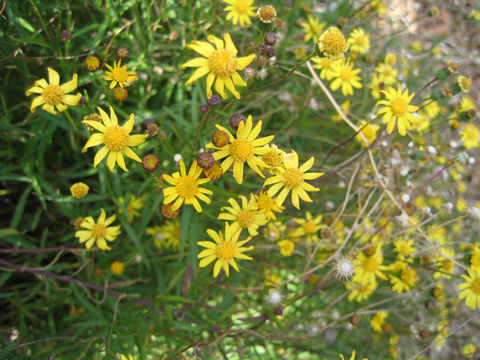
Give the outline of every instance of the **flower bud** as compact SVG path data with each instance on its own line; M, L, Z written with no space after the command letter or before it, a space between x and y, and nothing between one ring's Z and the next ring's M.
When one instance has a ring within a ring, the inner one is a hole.
M273 310L274 314L278 316L282 316L283 314L284 307L281 305L277 307Z
M158 126L156 124L152 123L152 124L147 125L147 130L148 134L152 137L156 136L159 132Z
M118 101L122 101L126 100L128 96L128 92L126 88L124 88L118 87L114 89L113 94L114 98Z
M217 162L215 162L210 168L206 169L203 170L203 174L211 180L216 180L220 178L223 174L223 170L219 163Z
M217 131L213 134L212 139L212 141L215 146L218 147L222 147L228 144L230 140L229 134L223 131Z
M89 56L85 59L84 63L87 68L91 71L93 71L97 70L100 66L100 61L98 57L94 56Z
M121 47L117 49L117 55L120 59L124 59L128 58L130 54L128 49L124 47Z
M436 304L434 300L430 299L425 302L425 308L430 311L431 311L435 310L436 306Z
M172 219L178 216L180 209L172 210L171 207L172 207L174 203L172 201L171 203L162 205L162 215L167 218Z
M147 154L149 155L144 156L142 160L142 166L144 169L145 170L149 172L154 172L157 168L159 164L159 160L158 159L155 155L151 154Z
M237 114L233 114L230 119L230 126L231 124L232 128L237 129L241 121L244 121L244 123L246 119L245 118L242 114L236 113Z
M210 153L203 153L198 156L197 161L198 165L203 169L208 169L214 165L215 164L215 160L212 154Z
M265 44L272 46L276 43L277 39L275 33L271 32L270 32L265 35Z
M208 105L211 105L209 106L214 107L220 105L221 101L221 99L218 95L214 94L213 94L210 99L207 100Z
M204 104L200 106L200 110L202 113L206 113L209 109L209 106L206 104Z
M434 287L431 291L431 295L436 298L438 298L442 296L443 294L443 290L439 287Z
M274 57L275 57L276 53L276 51L274 47L269 47L267 50L267 56L271 58Z
M355 326L359 325L361 321L361 317L358 315L357 314L353 315L350 319L350 323Z

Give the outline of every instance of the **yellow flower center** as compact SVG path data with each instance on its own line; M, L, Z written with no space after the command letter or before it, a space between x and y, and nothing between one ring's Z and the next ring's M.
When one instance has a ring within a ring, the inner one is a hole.
M102 224L96 224L92 226L91 232L92 236L96 239L103 238L106 234L107 228Z
M399 116L403 115L407 112L408 106L407 102L402 98L397 98L392 101L391 102L391 110L394 115Z
M209 56L208 61L208 67L211 72L216 76L221 78L225 78L229 77L235 73L237 66L237 59L234 53L227 49L217 49Z
M453 261L447 260L442 263L442 269L446 272L451 272L453 269L454 265Z
M284 182L287 187L292 189L301 186L304 180L302 171L296 168L289 168L285 170L284 175Z
M276 17L277 16L276 11L274 7L270 5L265 5L267 6L261 7L258 11L258 16L263 23L271 23Z
M359 293L364 294L368 292L369 290L369 286L367 284L363 284L359 286L357 290Z
M246 228L250 226L254 221L254 213L252 210L246 209L241 209L237 216L237 221L242 228Z
M225 241L217 246L216 253L216 254L219 259L228 260L234 258L235 254L235 248L233 244L229 241Z
M230 154L232 155L235 160L244 162L248 160L253 154L254 147L253 146L251 142L245 139L237 139L232 142L230 149Z
M377 260L373 257L367 257L364 262L363 265L363 267L366 272L370 272L373 273L377 270L378 264Z
M106 128L104 132L104 142L106 147L111 151L121 151L125 149L128 145L129 134L124 128L117 125L118 126L111 126Z
M352 71L348 68L343 68L340 72L340 77L341 77L343 81L348 82L351 80L352 76Z
M363 135L368 139L375 137L375 132L373 126L369 125L368 125L362 130Z
M399 253L405 256L409 255L410 251L410 246L406 244L402 244L399 249Z
M176 185L176 189L180 196L186 199L188 199L194 197L198 192L198 185L195 179L188 175L185 175L179 179Z
M389 67L385 67L383 71L384 78L385 77L390 77L392 75L392 71Z
M356 45L361 47L365 46L365 39L361 36L360 36L355 39L355 43Z
M121 66L123 67L114 67L112 73L111 77L116 81L119 83L123 83L127 81L128 79L128 72L126 68L126 67Z
M237 0L236 4L235 5L235 9L239 14L243 14L247 13L248 9L248 6L247 1L243 0Z
M302 226L305 233L315 233L317 229L316 230L316 225L312 222L311 221L307 221L307 222L302 225L304 226Z
M346 47L346 40L344 36L340 30L336 28L330 28L323 34L320 40L321 42L321 50L329 56L338 56L344 52Z
M472 126L469 126L465 127L464 133L468 139L477 139L478 135L477 129Z
M477 279L472 280L471 285L471 289L474 294L479 295L480 295L480 278L475 278Z
M283 162L283 157L281 153L279 151L275 150L271 150L262 156L262 160L270 167L274 168L280 166Z
M59 85L55 85L49 84L44 90L42 94L43 98L44 98L46 103L50 105L57 105L61 103L63 99L64 93L64 92Z

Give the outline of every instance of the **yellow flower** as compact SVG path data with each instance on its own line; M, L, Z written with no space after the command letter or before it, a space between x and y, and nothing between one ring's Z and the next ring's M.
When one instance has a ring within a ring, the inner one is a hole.
M396 54L392 53L388 53L385 57L385 63L391 66L395 65L397 60Z
M193 41L185 47L195 51L204 57L197 57L181 65L181 70L190 67L194 67L198 68L186 82L185 85L189 86L198 79L206 75L207 98L212 97L212 86L215 82L215 91L224 98L227 98L224 88L226 87L236 98L240 98L240 94L236 91L235 86L246 86L246 83L237 72L237 70L244 70L253 60L256 54L251 54L245 57L237 57L237 50L228 33L224 34L224 41L212 35L207 36L208 41L215 44L216 50L212 45L207 42L201 41Z
M61 85L60 84L60 77L58 73L51 68L47 68L49 83L44 79L37 80L31 88L26 91L26 95L29 96L34 93L39 95L32 102L30 110L33 113L38 106L43 105L42 109L52 114L54 114L67 110L68 105L74 106L78 104L82 96L80 93L73 95L67 94L77 89L77 74L73 75L72 80Z
M475 311L477 307L480 308L480 270L471 268L467 270L468 275L460 275L466 281L460 284L458 288L461 292L458 297L460 299L466 299L466 305L470 308Z
M398 293L406 292L410 291L410 287L413 287L418 281L417 270L410 268L406 268L401 271L400 278L391 275L392 290Z
M478 246L478 243L475 243L472 254L470 259L471 265L472 268L477 270L480 271L480 250Z
M348 41L350 44L350 51L355 52L362 54L366 53L370 47L370 38L368 34L365 34L364 30L361 28L357 28L353 30L352 31L349 36Z
M129 221L133 220L134 217L136 217L140 216L140 213L136 210L142 209L144 204L144 197L137 198L134 194L130 194L130 200L126 208L127 212L127 217ZM121 197L117 200L122 204L124 204L124 198ZM122 213L122 210L120 208L119 213Z
M281 255L287 257L287 256L291 256L295 248L295 243L289 240L282 240L276 243L280 247L280 251Z
M274 7L270 5L265 5L267 6L260 7L257 11L257 12L256 16L264 23L271 23L275 20L277 15L276 11Z
M206 233L215 241L200 241L196 244L206 248L198 254L198 258L204 258L199 262L199 267L205 267L215 260L216 260L213 271L213 276L217 277L222 267L227 276L229 276L229 265L233 267L237 272L239 269L235 259L253 260L254 259L242 253L254 249L253 245L247 247L242 245L245 245L252 237L248 237L246 240L238 241L241 232L241 228L234 232L229 224L225 222L225 236L220 230L218 233L209 228Z
M394 250L399 255L397 255L400 260L402 260L408 257L413 253L417 251L417 248L413 246L414 241L413 239L411 240L398 240L394 241Z
M457 79L457 83L460 88L464 93L468 93L471 87L471 79L463 76L459 76Z
M255 16L255 13L253 11L258 7L252 6L254 1L255 0L222 0L226 3L230 5L223 9L228 12L227 17L226 15L226 20L231 20L234 26L235 25L240 22L240 26L242 27L246 24L251 24L249 16Z
M377 247L372 255L367 256L362 252L357 255L355 262L355 277L358 278L358 281L363 284L370 282L374 282L377 276L382 279L386 280L387 279L383 271L388 269L386 266L382 265L383 261L383 257L381 253L379 248Z
M121 65L121 58L118 61L114 63L113 67L107 64L104 65L111 71L106 71L104 79L107 81L111 81L110 85L110 89L112 89L118 84L121 88L131 85L131 83L137 79L136 71L127 71L128 65Z
M123 262L115 261L110 265L110 268L113 274L117 274L119 275L123 274L125 265Z
M389 65L385 64L380 64L374 69L378 76L380 81L387 85L391 85L395 83L398 75L398 70L394 69Z
M422 51L423 47L420 41L413 41L410 45L413 51L417 53L418 53Z
M455 264L454 260L455 253L453 248L449 247L442 247L440 250L440 255L436 256L436 260L435 266L440 269L433 274L433 278L436 280L443 277L449 279L451 278L451 274L453 274L455 269Z
M462 349L462 351L463 355L467 358L473 358L473 355L475 355L477 348L472 342L465 344Z
M403 136L406 135L406 131L411 129L410 121L415 121L415 117L411 114L419 108L417 106L409 105L414 96L414 92L409 96L407 88L403 94L400 88L396 91L390 86L387 91L384 92L386 100L381 100L377 102L377 105L386 105L378 111L377 115L383 114L383 123L388 123L387 128L388 134L392 133L397 121L398 133Z
M70 187L70 191L72 196L79 199L82 198L87 195L89 190L89 186L86 184L82 182L77 182Z
M364 283L359 282L359 277L354 277L351 282L346 284L347 289L351 290L347 300L361 302L368 299L377 287L377 283L375 280Z
M253 194L250 194L250 201L244 196L240 196L241 202L241 206L233 199L229 197L228 201L232 207L222 207L221 210L226 212L219 214L218 219L222 220L233 221L230 227L233 233L240 229L247 229L250 235L254 236L258 235L258 227L266 224L268 220L264 213L260 213Z
M90 249L95 242L100 249L104 250L108 250L112 249L108 246L106 241L114 241L121 232L120 230L120 226L110 226L117 216L113 215L106 220L106 213L102 207L101 212L97 222L90 216L84 219L81 225L85 230L79 230L75 232L75 237L79 238L80 243L86 242L86 248Z
M118 119L112 107L110 105L110 118L104 110L99 107L97 108L102 119L103 124L97 121L89 121L85 120L84 123L101 132L92 134L82 150L82 152L86 152L88 148L102 144L104 145L96 154L94 160L94 168L108 155L107 162L108 167L112 172L117 163L123 170L128 172L124 161L123 154L132 159L138 162L142 161L138 156L130 147L136 146L144 142L147 135L130 135L134 124L134 114L130 114L129 120L122 126L118 126Z
M97 70L100 66L100 60L95 56L89 56L85 59L84 63L87 68L91 71L93 71Z
M275 174L278 173L280 167L283 165L285 152L274 145L272 146L268 145L264 146L269 150L262 155L262 159L266 166L265 168L269 170L271 174Z
M202 173L202 168L198 167L196 161L193 162L187 174L183 158L180 162L180 172L176 172L171 175L163 174L163 179L174 186L163 188L164 204L169 204L175 201L171 207L172 210L179 209L183 203L193 205L196 211L200 213L202 210L201 206L197 198L209 204L211 201L205 194L210 195L214 192L198 186L210 182L209 178L197 179Z
M281 206L276 206L275 199L268 195L268 193L262 190L259 195L255 195L256 200L256 204L260 212L266 215L267 220L276 220L275 212L281 213L285 207Z
M268 195L273 196L282 189L278 195L276 201L277 206L281 206L291 190L291 198L293 206L300 210L299 199L309 202L313 202L306 191L319 191L320 189L313 186L306 182L305 180L313 180L318 178L324 174L323 172L315 173L317 172L307 173L307 171L313 166L314 160L313 156L309 160L299 167L299 162L297 153L293 151L284 161L284 168L280 169L280 173L266 179L263 186L271 186L268 190Z
M479 142L478 142L480 134L480 133L479 129L472 123L468 123L470 124L465 125L460 132L461 136L461 140L464 144L465 148L469 149L472 148L477 147L479 146Z
M128 359L127 358L125 355L121 354L120 353L121 360L130 360L134 360L133 356L130 354L128 354Z
M343 57L345 52L349 49L349 44L342 33L338 28L334 27L329 28L323 32L319 39L318 45L321 52L327 57L331 59L337 59Z
M316 43L318 42L318 39L323 29L327 22L322 22L321 24L318 18L313 18L312 16L308 15L308 22L303 22L299 24L303 27L304 33L305 31L304 41L307 42L311 39Z
M335 64L332 74L333 81L331 82L330 87L333 91L337 90L341 85L342 89L342 93L344 96L353 95L353 87L358 88L362 88L362 84L358 81L361 81L361 77L356 75L361 72L361 69L353 69L353 64L349 61L343 62L343 61Z
M355 360L356 352L357 351L353 350L351 355L350 360ZM339 354L339 356L341 360L345 360L344 356L342 355L344 354ZM367 358L363 358L363 360L368 360Z
M225 128L217 124L216 127L220 130L226 132L229 136L229 143L223 147L219 148L210 143L205 146L211 148L218 150L212 154L215 160L226 158L221 164L224 174L233 164L233 176L238 183L242 185L243 179L244 164L247 163L249 167L263 178L264 176L259 167L268 167L258 156L266 153L271 149L263 146L271 141L274 137L273 135L261 138L257 138L261 130L262 124L261 119L253 129L252 118L250 114L245 121L241 121L237 130L236 138Z
M308 210L305 219L299 218L295 218L292 220L297 224L301 226L295 230L291 235L296 238L298 237L306 240L310 243L319 241L318 234L318 230L325 227L324 225L321 225L322 215L317 215L314 219L311 214Z
M468 96L463 96L460 102L460 112L467 112L471 110L477 111L476 110L476 106L472 98Z
M383 325L385 325L386 324L385 319L388 315L388 313L384 312L379 312L375 314L370 321L370 324L372 328L375 332L381 332L382 330Z
M320 70L320 78L322 79L331 80L333 76L333 74L334 66L337 61L331 59L327 57L320 58L315 56L311 60L316 64L312 66Z
M359 128L361 129L361 133L366 139L368 143L368 145L371 145L376 138L377 136L376 134L379 129L379 125L372 125L368 123L365 121L361 121L360 124ZM356 139L363 147L367 147L367 145L360 134L360 133L356 135Z

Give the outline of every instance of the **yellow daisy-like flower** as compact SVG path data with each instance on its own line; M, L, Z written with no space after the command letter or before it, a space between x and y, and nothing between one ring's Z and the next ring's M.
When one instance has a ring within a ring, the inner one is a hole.
M228 201L232 207L222 207L221 210L226 212L219 214L218 219L222 220L233 221L231 228L233 232L237 231L239 229L247 229L250 235L254 236L258 235L258 227L266 224L268 220L265 214L258 211L258 207L253 194L250 194L250 201L244 196L240 196L241 202L241 207L233 198L229 198Z
M108 250L112 249L108 246L106 241L114 241L121 232L120 230L120 226L109 226L115 219L117 215L113 215L107 219L104 209L102 207L101 213L96 223L92 216L90 216L85 218L80 226L85 230L79 230L75 232L75 237L79 238L80 243L85 243L86 248L90 249L95 242L100 249L104 250Z
M460 299L466 299L466 305L473 310L476 310L476 308L480 308L480 270L471 268L467 269L468 275L462 275L462 277L465 281L464 283L460 284L458 288L461 292L458 297Z
M316 44L318 41L319 36L321 35L322 31L326 24L326 22L322 22L321 24L318 18L313 18L312 16L308 15L308 22L303 22L299 24L303 27L304 33L305 31L304 41L307 42L312 39Z
M263 162L267 165L266 167L270 172L271 174L275 174L279 171L278 169L283 165L285 152L274 145L268 145L264 146L269 149L269 151L263 154L262 158Z
M471 79L464 76L459 76L457 79L457 83L460 88L464 93L468 93L471 87Z
M34 93L39 95L32 102L30 110L33 113L38 106L43 105L42 109L52 114L55 114L67 110L68 105L74 106L78 104L82 96L80 92L75 95L68 95L77 88L77 74L73 75L72 80L60 85L60 77L58 73L51 68L47 68L48 72L48 82L44 79L37 80L31 88L26 91L26 95L29 96Z
M381 63L383 64L380 64L374 69L378 76L380 81L387 85L391 85L395 83L397 80L398 72L397 70L392 68L390 65Z
M282 241L278 241L277 244L279 246L281 255L286 257L291 256L295 248L295 243L289 240L280 240Z
M82 198L87 195L89 190L89 186L86 184L82 182L77 182L70 187L70 191L72 196L78 199Z
M187 174L183 158L180 162L180 172L176 172L171 175L165 174L163 175L163 179L173 186L169 187L163 189L164 200L163 204L169 204L174 202L170 209L174 210L179 209L183 203L193 205L196 211L200 213L202 212L202 208L197 198L209 204L212 201L205 195L210 195L214 192L198 186L210 182L209 178L197 179L202 173L202 169L198 166L196 161L194 161Z
M211 229L207 229L207 234L215 241L200 241L196 244L206 248L198 254L198 258L202 258L199 263L199 267L205 267L215 260L216 260L213 270L213 276L217 277L221 269L223 269L226 275L229 276L229 265L233 267L237 272L239 269L235 259L253 260L254 259L242 253L254 249L253 244L247 247L242 245L244 245L252 238L250 237L242 241L238 241L242 229L240 229L233 231L229 224L225 222L225 236L220 230L218 233Z
M125 265L123 262L118 261L114 261L110 266L110 268L113 274L115 274L119 275L123 274Z
M301 225L290 235L296 238L298 237L306 240L310 243L319 241L318 234L318 230L325 227L325 225L321 225L322 215L318 215L314 218L308 210L305 219L299 218L295 218L293 219L296 224Z
M276 10L273 6L269 5L265 5L267 6L260 7L257 11L256 15L260 20L262 22L266 24L272 23L276 18L277 14Z
M410 288L414 286L418 281L417 270L410 268L406 268L401 271L400 277L392 276L391 275L392 290L398 293L401 293L410 291Z
M140 213L136 210L142 209L144 204L145 196L140 197L136 197L134 194L130 194L130 199L127 206L126 207L127 213L127 217L128 221L132 221L134 217L136 217L140 216ZM117 200L123 205L125 201L123 197L121 197ZM122 213L122 210L120 208L119 213Z
M255 195L256 200L256 204L260 212L265 213L267 220L272 220L270 219L276 220L275 212L280 213L284 210L284 206L276 206L275 199L268 195L268 193L262 190L259 195Z
M370 47L370 38L368 34L365 34L364 30L361 28L357 28L353 30L352 31L349 36L348 41L350 44L350 51L355 52L362 54L366 53Z
M412 239L410 240L398 240L394 241L394 250L397 254L397 256L400 260L404 260L405 259L417 251L417 248L413 246L414 240Z
M369 145L373 143L377 136L376 134L380 127L378 125L374 125L370 124L365 121L361 121L360 124L359 128L361 129L360 133L355 136L355 138L363 147L367 147ZM360 134L361 133L365 137L368 143L367 145Z
M130 114L129 120L122 126L118 126L118 119L112 107L110 105L110 118L104 110L99 107L97 108L101 117L103 124L97 121L92 121L84 120L83 122L100 132L92 134L82 150L82 152L86 152L88 148L102 144L104 145L96 154L94 160L94 168L108 155L107 162L108 167L112 172L117 163L123 170L128 172L124 161L123 154L132 159L138 162L143 162L130 147L136 146L144 142L147 135L130 135L134 124L134 114Z
M362 88L362 84L358 81L361 81L361 77L357 76L361 71L361 69L353 69L353 64L349 61L343 62L343 61L335 64L334 68L331 75L334 79L330 85L330 88L335 91L342 86L342 93L344 96L353 95L353 88Z
M476 110L476 106L472 98L468 96L463 96L460 102L460 112L467 112L471 110L477 111Z
M278 195L276 201L277 206L281 206L289 193L291 192L291 198L293 206L300 210L299 199L309 202L313 202L306 191L319 191L320 189L313 186L306 182L305 180L313 180L318 178L324 174L323 172L317 173L316 172L308 173L306 172L313 166L314 160L313 156L309 160L299 167L299 162L297 153L292 150L292 154L284 161L284 168L280 169L280 173L266 179L263 186L272 185L268 190L268 195L273 196L282 189Z
M198 79L207 74L206 81L207 98L212 97L212 86L215 82L215 91L224 98L228 98L224 90L225 86L236 98L240 98L240 95L235 88L235 85L240 86L246 86L246 83L236 71L245 69L255 58L255 53L244 57L237 57L238 52L228 33L226 33L223 40L211 35L207 35L207 40L211 43L215 44L216 48L207 42L201 41L193 41L185 47L195 51L204 57L197 57L181 65L181 70L190 67L194 67L198 68L186 82L185 85L189 86Z
M383 123L388 123L387 128L387 133L392 134L396 121L399 134L403 136L406 135L406 130L411 130L411 126L410 121L415 121L415 116L411 113L416 111L419 107L409 104L415 95L413 92L410 96L407 89L402 93L400 86L397 91L394 88L390 87L384 92L386 99L378 101L376 105L386 105L378 111L377 115L383 114Z
M353 350L351 355L350 360L355 360L356 352L357 351ZM341 360L345 360L344 356L342 355L344 354L339 354ZM363 360L368 360L367 358L363 358Z
M128 354L128 359L125 355L121 354L120 353L121 360L134 360L133 356L130 354Z
M333 76L333 72L336 61L326 57L321 58L316 56L312 58L312 60L315 64L313 67L320 70L320 78L322 79L331 80Z
M138 78L135 71L127 71L128 65L121 65L121 59L120 59L114 63L113 67L107 64L104 65L111 71L106 71L104 79L107 81L111 81L110 85L110 89L112 89L118 84L121 88L129 86L134 81Z
M383 257L378 247L373 254L369 256L366 255L362 252L357 255L355 262L355 276L359 282L364 284L368 282L374 282L376 279L376 277L386 280L387 278L383 272L383 271L388 269L386 266L382 265L383 261Z
M354 277L351 282L346 284L347 289L351 290L350 295L349 293L348 299L351 303L353 301L361 302L368 299L371 296L378 285L376 281L372 281L364 283L360 282L358 277Z
M468 149L476 147L480 146L479 145L479 141L480 132L478 128L472 123L468 123L470 124L465 125L460 132L461 136L461 140L466 148Z
M225 128L217 124L216 127L220 130L226 132L229 136L229 143L223 147L219 148L211 143L207 144L206 147L218 150L212 154L215 160L226 158L221 164L224 173L233 165L233 175L236 181L241 185L243 181L243 172L245 162L253 170L263 178L264 176L259 167L268 167L258 156L266 154L270 149L264 146L274 139L273 135L261 138L257 138L261 130L262 124L261 119L252 130L253 124L251 115L249 115L245 121L241 121L237 130L236 138Z
M253 5L254 0L222 0L226 3L230 5L223 9L228 12L227 17L226 15L226 20L231 20L233 25L237 25L238 22L242 28L246 24L251 24L250 16L255 16L255 13L253 12L257 7Z
M480 252L479 243L475 243L470 260L472 268L477 270L480 271Z
M384 312L379 312L375 314L370 321L370 324L372 328L375 332L380 332L382 331L382 327L386 324L385 319L388 315L388 313Z
M327 57L331 59L337 59L343 57L345 52L349 49L349 44L342 33L337 27L331 27L322 33L319 39L318 45L321 52Z

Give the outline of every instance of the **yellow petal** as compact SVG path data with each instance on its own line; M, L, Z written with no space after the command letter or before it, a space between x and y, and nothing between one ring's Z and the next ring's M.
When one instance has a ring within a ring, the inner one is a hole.
M49 84L54 85L59 85L60 81L60 78L58 72L57 72L53 69L49 67L48 69L47 67L48 72Z
M65 93L69 93L76 89L77 87L77 78L78 78L77 74L74 74L71 81L69 81L61 85L60 87L64 92Z
M97 166L105 157L108 153L109 151L107 147L105 146L99 150L96 154L94 158L94 167L98 167Z

